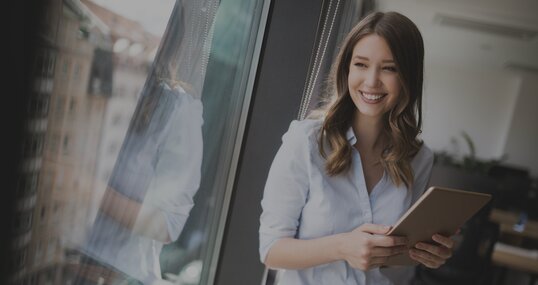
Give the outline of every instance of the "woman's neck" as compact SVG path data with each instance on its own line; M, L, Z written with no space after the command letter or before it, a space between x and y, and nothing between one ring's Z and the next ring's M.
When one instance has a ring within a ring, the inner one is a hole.
M367 116L362 115L358 112L354 115L353 120L352 127L357 138L356 146L362 149L372 151L382 148L383 139L382 138L382 133L383 125L382 118L375 118Z

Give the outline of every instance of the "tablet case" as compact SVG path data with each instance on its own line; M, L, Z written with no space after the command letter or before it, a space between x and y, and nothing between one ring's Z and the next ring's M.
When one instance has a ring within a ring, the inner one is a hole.
M407 236L409 240L408 246L411 247L421 241L435 243L431 238L433 234L438 233L448 237L453 235L461 226L490 201L492 195L454 189L432 186L418 199L398 221L387 235L396 236ZM389 257L385 265L387 266L402 265L414 265L419 263L409 257L408 252L400 255Z

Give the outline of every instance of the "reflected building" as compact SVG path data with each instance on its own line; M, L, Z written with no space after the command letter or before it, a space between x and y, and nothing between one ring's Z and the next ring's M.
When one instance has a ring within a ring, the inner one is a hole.
M28 115L30 119L24 152L24 165L19 185L19 220L24 221L19 227L14 247L17 251L17 269L12 277L12 284L63 284L62 279L63 268L68 257L67 250L83 242L89 225L90 203L92 198L97 160L95 155L99 146L107 100L111 92L103 88L93 92L89 92L90 73L94 70L96 55L112 48L107 32L86 10L78 0L49 0L43 21L35 69L34 93L31 99ZM113 77L99 74L103 86L111 86ZM110 59L108 68L112 67Z
M101 67L103 72L111 71L113 80L112 91L107 101L101 138L97 155L98 159L95 179L96 183L93 196L90 216L92 220L95 218L99 204L111 174L141 92L147 77L149 69L154 57L160 41L159 37L148 32L137 22L115 13L88 0L82 0L81 2L93 16L108 32L112 43L112 51L109 55L113 63L114 68ZM90 89L97 88L101 85L100 80L92 80Z
M12 284L70 284L69 267L77 266L80 256L76 250L85 240L94 220L105 187L115 162L159 42L160 38L144 30L137 22L127 19L89 1L69 0L48 0L41 26L39 46L34 65L33 93L28 108L28 122L23 149L23 166L20 172L16 221L12 247L14 252Z

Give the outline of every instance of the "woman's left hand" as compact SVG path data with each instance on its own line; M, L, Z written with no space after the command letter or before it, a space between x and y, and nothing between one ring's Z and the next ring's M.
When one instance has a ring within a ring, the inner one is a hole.
M433 240L439 244L435 245L422 242L417 243L414 247L409 250L409 256L420 263L429 268L437 268L444 264L447 259L451 257L454 245L454 241L448 237L443 236L439 234L432 235Z

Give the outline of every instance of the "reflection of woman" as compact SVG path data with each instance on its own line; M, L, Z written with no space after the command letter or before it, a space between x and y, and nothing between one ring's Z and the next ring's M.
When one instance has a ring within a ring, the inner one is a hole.
M202 105L200 100L195 98L180 85L165 81L160 81L142 99L117 161L84 253L93 259L92 264L100 264L107 268L114 269L144 284L150 284L161 278L159 256L163 245L177 239L188 217L193 204L193 197L199 187L202 156Z
M332 100L318 111L322 117L292 122L269 172L262 203L263 211L260 220L260 253L262 261L270 268L286 269L279 278L282 284L403 284L404 276L413 271L410 267L382 267L387 257L409 251L412 258L429 267L439 267L451 254L453 243L448 237L434 235L435 246L425 244L407 245L406 237L389 237L384 235L397 220L424 191L430 176L434 155L418 138L421 126L421 106L423 71L423 42L417 27L406 17L395 12L383 13L378 12L368 16L354 27L344 41L331 70Z

